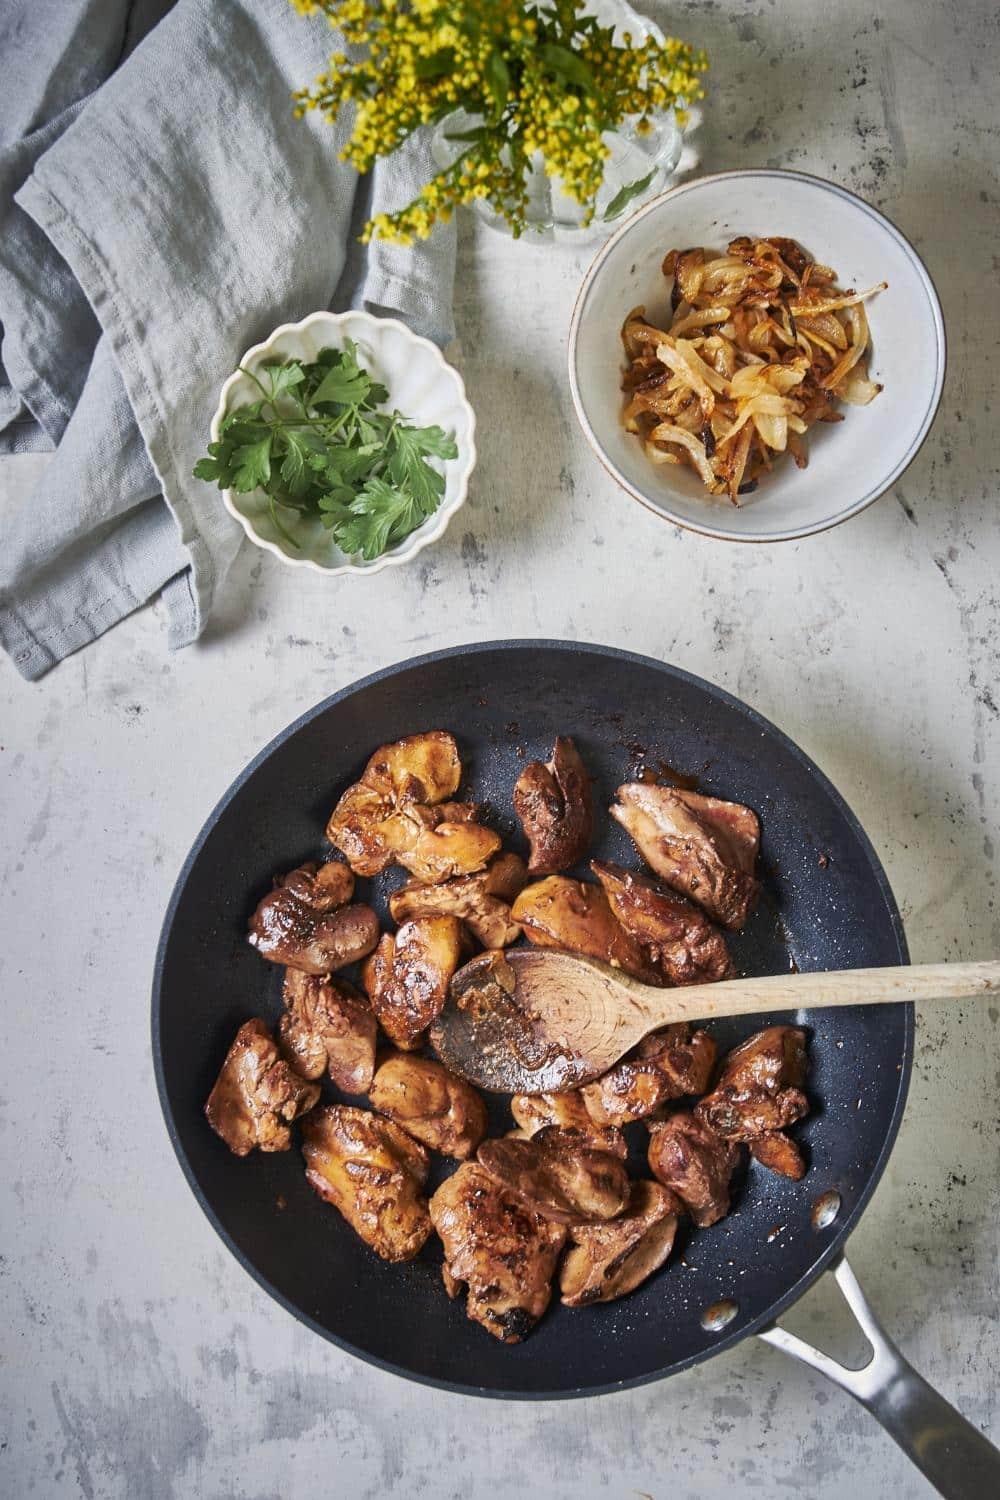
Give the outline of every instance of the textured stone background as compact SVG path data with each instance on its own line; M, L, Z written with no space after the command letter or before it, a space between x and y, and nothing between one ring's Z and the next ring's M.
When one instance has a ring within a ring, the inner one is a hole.
M844 1396L767 1347L749 1344L668 1383L581 1404L501 1405L445 1396L379 1373L323 1344L271 1303L220 1246L182 1179L160 1119L148 1048L148 995L153 951L166 898L185 852L213 803L255 750L312 702L375 667L439 645L516 634L593 639L661 656L730 688L777 722L815 758L854 805L884 861L906 917L914 960L1000 954L993 846L1000 834L996 374L1000 36L993 4L883 3L689 0L656 16L709 48L715 68L701 141L703 169L788 164L831 176L883 207L920 249L941 291L951 344L949 378L935 432L897 490L840 530L795 545L742 549L674 531L617 492L575 429L564 373L566 325L587 254L526 247L465 225L457 299L463 368L481 421L482 455L469 504L444 540L410 569L330 584L244 549L206 643L168 658L155 609L143 612L33 688L0 662L4 894L0 972L6 1056L0 1077L0 1493L110 1500L273 1500L331 1492L352 1497L632 1497L922 1495L929 1490L867 1416ZM911 1100L890 1169L852 1245L852 1260L885 1323L927 1377L1000 1441L998 1294L998 1013L975 1006L922 1011ZM844 1333L835 1296L817 1289L790 1319L792 1327L834 1342ZM0 465L0 504L30 482L42 459Z

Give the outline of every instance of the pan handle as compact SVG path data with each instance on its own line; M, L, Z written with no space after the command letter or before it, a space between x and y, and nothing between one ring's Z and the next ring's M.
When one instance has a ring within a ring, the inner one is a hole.
M988 1495L1000 1495L1000 1451L918 1374L884 1333L845 1257L841 1255L830 1267L847 1304L872 1347L872 1359L859 1369L848 1368L776 1324L758 1336L827 1377L866 1407L946 1500L981 1500Z

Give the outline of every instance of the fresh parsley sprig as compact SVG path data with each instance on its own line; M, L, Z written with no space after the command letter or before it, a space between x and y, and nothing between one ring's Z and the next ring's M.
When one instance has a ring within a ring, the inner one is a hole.
M196 477L243 494L260 488L266 495L273 524L291 546L300 546L281 520L280 508L318 517L344 553L370 562L403 540L437 510L445 489L444 475L427 459L450 460L459 455L454 437L437 426L415 427L400 412L381 410L389 394L358 362L356 344L346 339L343 349L323 348L313 362L292 359L270 362L253 371L243 370L260 392L259 399L226 413L219 436L193 470Z

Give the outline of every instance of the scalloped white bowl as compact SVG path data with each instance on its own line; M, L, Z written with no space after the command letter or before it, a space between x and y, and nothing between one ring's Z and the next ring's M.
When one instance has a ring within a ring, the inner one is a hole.
M324 347L342 347L348 337L357 344L360 363L389 390L388 409L396 408L416 426L437 425L455 436L459 457L442 463L432 460L445 477L445 490L438 511L399 544L372 562L353 561L339 549L319 519L282 509L281 523L300 545L295 551L274 527L263 490L240 494L230 490L222 491L225 507L240 524L250 540L288 564L331 575L370 574L407 562L443 535L451 519L466 499L469 479L476 463L475 418L460 374L445 361L439 349L394 318L377 318L360 310L336 313L316 312L297 323L280 325L267 340L248 349L239 365L254 372L263 363L276 357L314 360ZM253 401L260 392L239 368L224 383L210 429L213 441L217 441L225 413Z
M919 450L935 416L943 386L946 354L944 323L935 289L916 252L886 217L846 190L826 180L789 170L751 168L694 179L668 191L634 214L597 255L582 284L572 319L569 341L569 380L576 412L585 436L606 469L631 496L674 524L723 540L758 543L795 539L825 530L862 511L897 481ZM704 245L720 251L737 234L790 236L838 272L841 285L865 287L886 279L889 288L867 304L872 340L870 373L885 388L868 407L844 407L844 422L813 426L807 437L809 466L803 471L787 460L778 463L739 508L705 491L696 473L684 466L654 466L621 421L621 327L630 309L643 304L654 323L669 318L669 285L661 273L662 258L672 246Z

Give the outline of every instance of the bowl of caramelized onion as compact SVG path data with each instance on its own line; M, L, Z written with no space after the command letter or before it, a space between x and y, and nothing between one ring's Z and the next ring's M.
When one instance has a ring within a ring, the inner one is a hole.
M941 396L945 367L945 329L934 285L912 246L882 214L834 183L796 172L762 169L724 173L681 184L634 214L598 254L580 288L569 336L569 379L578 419L599 460L629 494L674 523L720 539L758 542L794 539L827 529L860 512L891 487L911 463L930 429Z

